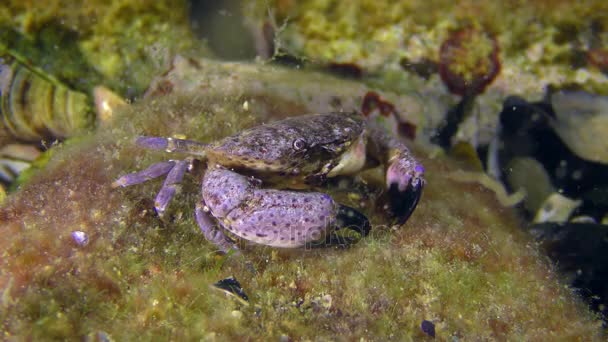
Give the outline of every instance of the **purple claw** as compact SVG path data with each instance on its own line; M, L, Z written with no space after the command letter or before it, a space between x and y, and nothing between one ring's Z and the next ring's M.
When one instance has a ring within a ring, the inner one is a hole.
M121 177L112 183L112 187L124 187L133 185L141 183L161 176L166 174L174 167L175 163L174 161L167 161L154 164L147 168L141 171L133 173L128 174Z
M241 238L261 244L278 247L291 248L303 247L313 242L323 242L333 234L334 229L347 228L357 231L362 236L369 234L370 224L366 217L354 209L337 204L328 194L313 192L302 192L259 188L261 184L227 169L216 168L207 170L203 182L203 201L208 207L209 214L201 209L197 208L197 222L207 237L213 226L210 215L216 218L224 228ZM212 242L218 238L211 236Z
M163 214L167 206L171 200L174 196L178 185L182 180L184 174L190 162L183 160L175 162L175 165L168 174L162 186L155 199L155 208L158 214L161 215Z
M425 170L422 165L410 159L396 159L389 167L386 174L387 189L394 185L397 185L399 191L405 191L410 183L416 183L422 180L422 176Z
M423 174L425 170L423 166L412 159L408 158L400 158L391 163L386 174L386 179L390 204L390 209L398 224L403 224L410 216L416 207L421 196L424 185L424 181Z
M415 183L411 182L405 191L400 191L396 185L394 184L389 188L388 193L390 204L390 210L395 218L395 223L401 225L407 221L416 207L420 199L424 183L416 178Z
M294 248L304 246L307 242L320 240L330 233L334 226L336 211L336 203L330 198L321 193L308 193L268 189L255 189L250 193L250 197L239 206L232 210L227 216L230 225L226 227L235 234L248 240L261 244L278 247Z
M367 217L363 214L357 210L351 207L344 205L339 205L337 216L336 221L337 219L336 225L343 228L348 228L356 231L361 234L362 238L368 235L371 229L370 223Z
M205 206L203 201L196 206L195 211L195 218L198 225L206 239L214 244L219 248L221 252L226 253L231 249L238 253L238 249L236 245L219 229L204 208Z

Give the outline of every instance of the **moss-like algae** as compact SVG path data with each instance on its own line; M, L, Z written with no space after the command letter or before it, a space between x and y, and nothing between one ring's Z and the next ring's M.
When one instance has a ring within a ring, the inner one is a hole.
M265 23L275 22L280 46L292 54L322 62L355 63L369 70L396 69L404 58L409 61L438 60L439 45L448 38L450 32L471 26L476 27L496 36L501 52L500 57L504 67L503 74L517 75L518 81L501 82L500 87L508 88L511 93L540 95L542 86L548 84L561 85L574 83L590 91L608 93L608 83L600 70L585 62L584 52L591 48L608 46L608 6L605 1L597 0L574 3L570 1L546 1L524 2L518 0L485 2L436 0L432 1L379 1L361 0L345 2L320 0L304 1L275 1L243 2L253 26L261 28ZM473 56L484 52L472 51ZM483 43L477 48L484 49Z
M46 72L57 77L79 90L90 91L93 86L103 84L125 96L139 95L149 84L152 77L159 74L174 54L189 52L208 55L203 43L196 39L190 29L186 1L138 1L124 0L80 2L76 1L52 0L42 6L35 2L9 1L0 7L0 33L3 43L14 53L24 57L33 65L44 68Z
M418 150L428 172L424 196L412 218L400 229L389 229L385 212L369 205L364 209L374 224L373 234L349 249L280 250L262 246L245 246L242 256L220 256L204 238L191 217L199 194L199 181L188 176L163 220L153 212L153 198L160 185L160 179L124 189L112 189L109 184L120 175L137 170L168 157L165 153L140 150L132 143L134 135L180 135L207 142L255 124L258 120L242 103L257 94L241 93L235 96L223 89L208 89L204 92L154 98L125 109L108 129L57 147L44 172L35 175L3 204L0 215L2 231L0 269L2 338L74 338L102 332L116 340L268 339L286 336L295 339L329 339L408 340L425 338L418 325L425 319L434 322L440 339L456 336L467 339L537 340L568 337L578 339L601 339L600 323L562 283L507 210L499 205L490 192L476 185L455 182L443 176L457 166L449 160L432 160ZM236 276L249 296L251 305L245 306L209 288L211 284L228 276ZM74 230L86 231L90 243L79 248L69 235Z

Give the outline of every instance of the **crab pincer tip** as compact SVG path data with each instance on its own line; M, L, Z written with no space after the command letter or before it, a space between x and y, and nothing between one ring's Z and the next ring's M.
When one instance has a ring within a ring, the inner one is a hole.
M423 178L412 178L408 183L407 187L403 190L401 188L398 184L394 183L389 187L388 192L391 207L391 211L396 220L396 223L400 225L407 221L415 209L421 197L424 184Z

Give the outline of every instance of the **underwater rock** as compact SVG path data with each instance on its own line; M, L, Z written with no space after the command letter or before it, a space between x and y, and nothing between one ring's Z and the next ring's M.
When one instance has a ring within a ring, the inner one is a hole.
M205 43L195 37L188 18L189 7L186 1L159 0L148 6L132 0L92 1L84 3L54 0L44 6L25 6L19 1L4 1L0 17L0 44L22 56L33 65L41 67L78 90L89 94L95 86L103 84L125 97L139 96L150 83L151 78L161 73L165 68L171 57L177 53L191 53L202 56L210 54Z
M381 124L388 133L397 136L401 136L413 140L416 138L416 125L409 122L401 122L399 115L400 115L395 106L387 100L383 99L379 94L374 91L368 91L364 96L362 100L361 107L359 111L368 118L367 120Z
M429 316L438 331L456 332L464 339L538 340L565 336L588 340L601 340L600 321L566 287L527 235L520 231L517 219L496 200L494 194L477 184L454 181L444 175L459 168L450 158L430 158L419 145L410 146L426 167L427 183L424 195L405 229L392 229L386 211L372 204L383 194L369 191L354 199L330 186L323 189L347 205L362 207L375 227L367 238L349 249L320 248L289 251L245 245L240 255L219 256L198 230L192 212L200 190L197 174L187 174L178 194L161 219L153 210L153 203L159 183L152 181L135 188L113 189L111 184L118 176L165 159L165 154L141 150L132 142L139 135L179 136L204 142L213 141L274 117L301 113L312 108L325 112L335 110L330 83L343 100L358 109L368 87L306 72L260 67L249 64L205 62L200 70L183 75L198 80L192 91L175 91L189 80L174 79L174 90L163 96L153 96L119 110L107 129L63 143L56 147L44 171L34 175L0 206L2 233L0 267L0 318L3 336L27 339L80 339L89 332L103 331L116 340L151 339L167 336L179 340L222 339L278 339L283 335L293 339L389 339L406 340L422 337L421 320ZM230 275L240 280L251 296L249 307L209 293L209 286ZM86 231L90 239L85 249L74 244L71 232ZM408 98L381 93L382 98L401 108L408 108ZM296 303L319 303L307 310ZM494 319L500 314L498 329Z
M290 54L325 63L354 63L371 72L383 72L397 69L402 60L412 63L438 59L437 48L455 32L468 30L480 33L479 38L490 37L500 43L502 72L492 86L492 91L508 94L527 96L534 100L539 100L547 84L561 85L577 83L589 90L607 89L608 81L598 68L586 68L576 61L584 58L580 45L606 49L606 28L604 15L606 5L600 0L583 3L561 2L547 6L543 3L533 2L522 3L500 2L467 4L445 0L435 2L415 1L405 2L356 0L343 3L280 1L243 1L243 12L256 37L266 37L264 46L271 45L277 48L262 54L268 56L280 48ZM480 56L488 56L493 42L485 39L479 44L471 44L463 50L465 55L477 57L469 60L481 60ZM600 44L588 44L589 36L593 37Z
M443 116L442 110L447 108L447 104L443 101L438 93L413 91L409 93L397 93L372 89L360 82L326 75L314 70L295 70L279 66L248 63L219 63L209 59L195 59L176 56L173 61L169 70L161 76L155 78L144 96L150 98L175 93L187 93L198 92L202 89L219 88L231 93L247 93L252 98L247 102L250 112L262 118L275 119L284 118L288 107L291 115L314 113L325 113L335 111L360 111L364 105L382 104L382 110L385 115L391 114L404 129L410 137L417 137L423 141L427 140L435 122L440 122ZM368 100L372 93L383 100L379 102ZM300 87L294 87L293 83L299 83Z

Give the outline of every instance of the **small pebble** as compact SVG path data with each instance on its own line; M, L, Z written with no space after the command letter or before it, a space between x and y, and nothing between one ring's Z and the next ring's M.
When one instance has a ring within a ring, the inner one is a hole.
M427 320L423 320L421 324L421 330L428 335L434 338L435 336L435 325L431 322Z
M73 231L71 234L72 237L75 243L80 247L86 246L88 244L89 240L88 236L85 232L81 231Z

